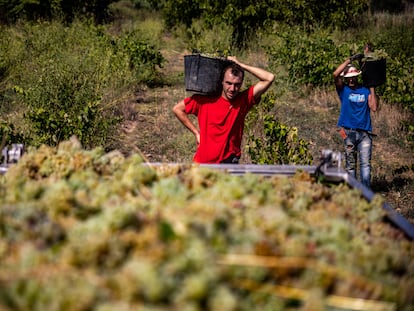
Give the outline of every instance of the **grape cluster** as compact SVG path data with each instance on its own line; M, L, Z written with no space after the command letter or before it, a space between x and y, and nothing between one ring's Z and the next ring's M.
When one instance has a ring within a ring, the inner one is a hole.
M118 152L104 153L102 149L84 150L75 139L53 148L44 146L31 150L0 179L0 310L211 310L310 310L337 307L332 297L357 298L376 303L384 310L414 310L414 245L400 231L384 221L383 200L378 195L369 203L358 191L343 184L328 185L317 182L308 173L298 171L293 177L281 176L265 177L252 174L236 176L191 164L150 166L138 154L127 157Z

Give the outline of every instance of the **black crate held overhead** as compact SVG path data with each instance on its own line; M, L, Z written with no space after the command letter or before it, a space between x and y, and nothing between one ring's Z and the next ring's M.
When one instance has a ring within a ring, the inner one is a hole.
M369 87L376 87L381 85L385 83L386 79L386 59L385 58L381 59L375 60L368 59L363 62L361 66L362 74L362 78L364 86Z
M218 95L221 93L222 83L222 71L231 61L224 58L209 57L200 54L184 55L185 79L185 85L186 91L207 95Z

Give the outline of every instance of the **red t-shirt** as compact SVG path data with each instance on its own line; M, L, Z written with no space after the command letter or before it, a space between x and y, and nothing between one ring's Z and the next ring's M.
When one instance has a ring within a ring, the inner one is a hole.
M215 97L200 95L194 95L184 100L186 113L197 115L200 134L200 143L193 158L194 162L201 163L219 163L231 155L240 156L245 117L255 103L253 95L253 86L242 92L231 102L221 96Z

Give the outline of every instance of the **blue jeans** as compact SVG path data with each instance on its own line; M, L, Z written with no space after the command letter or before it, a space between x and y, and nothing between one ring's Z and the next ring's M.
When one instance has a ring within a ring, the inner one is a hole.
M360 130L349 129L345 129L347 136L344 140L345 148L345 167L347 172L351 175L356 178L357 164L358 155L359 155L360 171L360 179L362 184L370 188L371 174L371 166L372 144L372 136L368 132Z

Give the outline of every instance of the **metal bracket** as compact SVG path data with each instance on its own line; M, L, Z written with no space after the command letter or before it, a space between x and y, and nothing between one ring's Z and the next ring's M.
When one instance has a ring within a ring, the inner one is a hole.
M7 145L2 150L2 158L3 162L0 166L0 173L3 174L7 172L8 168L11 164L17 163L23 155L24 151L24 145L22 144L12 144L10 149Z
M330 150L323 150L321 154L321 164L317 168L314 175L322 174L327 181L346 182L348 185L361 191L363 197L369 202L371 202L375 194L372 190L358 181L341 168L341 154L337 152L333 152ZM410 222L387 203L385 202L382 207L386 211L388 219L405 233L410 239L414 240L414 225Z

